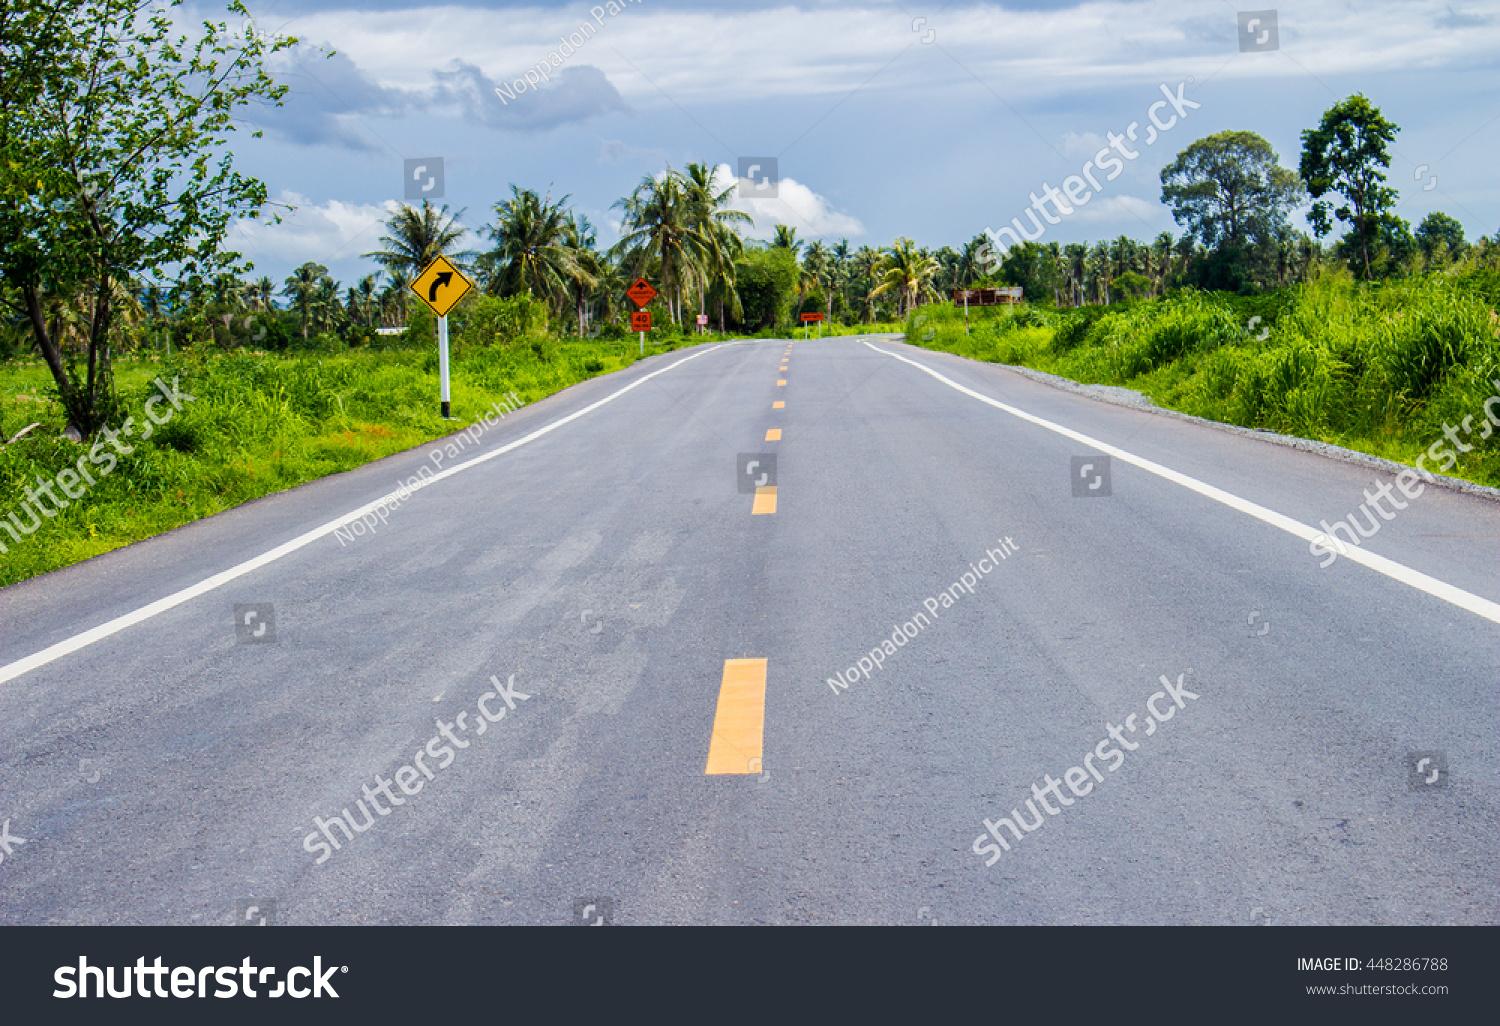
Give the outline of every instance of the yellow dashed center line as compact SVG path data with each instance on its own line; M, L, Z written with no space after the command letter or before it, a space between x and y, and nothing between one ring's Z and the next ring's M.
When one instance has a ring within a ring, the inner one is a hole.
M781 440L782 434L782 429L768 429L764 439L767 441L777 441Z
M740 658L725 661L705 774L758 774L762 772L764 714L767 659Z
M776 382L778 386L785 386L788 382L784 379L780 379Z
M774 514L777 509L777 486L762 486L756 488L754 501L752 509L752 515L765 515Z
M785 407L785 401L774 401L773 404L773 409L780 409Z

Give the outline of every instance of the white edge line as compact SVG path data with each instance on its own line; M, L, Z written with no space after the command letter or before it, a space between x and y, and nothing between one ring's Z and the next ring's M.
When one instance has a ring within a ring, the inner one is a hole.
M300 549L398 498L394 491L351 512L311 530L273 549L188 587L24 658L0 667L0 683L4 683L211 591ZM432 475L408 493L413 492L520 447L602 406L655 377L723 346L716 345L693 353L667 366L645 375L608 396L504 446Z
M959 384L923 364L864 342L873 350L911 365L963 393L1024 420L1087 445L1310 542L1326 537L1323 532L1277 512L1091 437L1015 408ZM1389 577L1496 623L1500 623L1500 605L1367 550L1344 545L1340 555Z

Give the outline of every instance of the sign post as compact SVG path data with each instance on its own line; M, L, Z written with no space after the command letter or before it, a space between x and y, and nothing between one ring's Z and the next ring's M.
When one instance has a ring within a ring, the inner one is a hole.
M819 327L819 338L821 338L821 323L824 319L825 315L821 312L802 312L801 317L805 332L806 339L808 330L808 324L814 322L818 323Z
M440 414L443 419L450 419L450 402L451 398L449 356L448 318L444 315L438 318L438 340L440 387Z
M449 347L447 315L474 286L455 265L442 256L438 256L423 269L408 287L437 315L440 387L440 412L443 419L450 419L451 390L450 386Z
M638 312L632 315L632 329L640 331L640 352L644 356L644 334L651 326L650 315L643 309L658 293L645 278L639 277L626 291L626 296L639 308ZM644 327L638 327L638 323L644 323ZM643 322L638 320L644 318Z

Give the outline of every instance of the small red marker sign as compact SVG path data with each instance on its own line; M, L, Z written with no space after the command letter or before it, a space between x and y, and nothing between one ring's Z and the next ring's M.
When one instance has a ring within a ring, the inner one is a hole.
M641 332L652 330L652 316L650 312L646 311L638 311L631 314L631 330Z
M821 312L805 312L800 315L803 322L820 322L824 320L825 314Z

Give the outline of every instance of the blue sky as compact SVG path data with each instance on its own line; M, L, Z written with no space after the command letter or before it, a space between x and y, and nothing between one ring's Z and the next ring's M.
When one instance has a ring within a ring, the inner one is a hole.
M347 284L375 267L359 255L377 247L379 223L402 194L404 158L442 156L446 202L478 230L513 183L562 196L594 222L605 245L616 239L614 202L649 174L693 160L723 165L726 185L740 156L775 156L782 178L778 199L744 201L765 238L780 221L800 234L880 247L905 234L930 247L954 245L1018 216L1044 184L1058 186L1134 120L1139 126L1134 160L1044 237L1063 242L1180 231L1160 201L1159 170L1193 140L1226 129L1248 129L1268 138L1286 166L1296 167L1301 133L1342 97L1361 91L1401 127L1389 180L1402 192L1398 212L1414 224L1433 209L1458 217L1471 239L1500 230L1494 168L1500 160L1500 117L1495 100L1500 48L1500 10L1494 3L1301 3L1276 9L1278 49L1242 52L1237 8L1223 0L988 4L700 2L673 0L604 3L421 5L390 1L269 0L250 4L258 30L299 36L303 46L273 59L272 72L293 88L284 107L251 113L264 138L236 140L237 167L266 181L272 197L297 208L278 225L240 223L230 242L276 281L304 260L317 260ZM539 86L519 93L512 84L586 23L594 30ZM1193 107L1145 147L1149 108L1180 85ZM188 7L184 19L223 18L216 7ZM502 103L497 84L517 94Z

